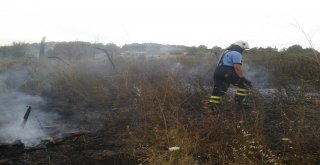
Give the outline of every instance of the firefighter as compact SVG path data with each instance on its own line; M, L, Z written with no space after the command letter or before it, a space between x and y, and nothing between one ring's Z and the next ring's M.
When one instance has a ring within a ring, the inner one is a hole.
M226 48L226 49L221 56L218 63L214 73L214 86L212 94L209 99L209 104L212 110L216 107L221 104L221 97L225 94L231 83L235 86L240 87L236 91L234 100L238 104L242 104L246 96L248 95L249 91L248 89L251 87L251 82L247 79L244 76L242 68L242 54L245 49L249 49L248 43L244 41L237 41Z

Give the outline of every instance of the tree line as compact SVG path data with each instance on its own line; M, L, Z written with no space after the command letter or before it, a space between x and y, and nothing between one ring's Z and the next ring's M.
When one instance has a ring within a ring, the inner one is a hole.
M72 59L73 58L89 58L96 54L103 53L100 49L106 50L110 55L133 54L156 55L189 55L193 56L202 55L219 55L223 52L223 48L216 46L209 48L205 45L195 46L171 45L152 43L138 43L126 44L121 47L113 43L104 44L100 43L94 43L78 41L68 42L44 42L44 37L41 43L30 43L16 42L11 45L5 46L0 46L0 57L10 57L14 58L23 57L45 56L50 57L52 56ZM271 54L269 53L278 54L308 54L316 52L311 48L304 48L299 45L293 45L285 49L278 50L277 48L267 47L268 48L256 47L249 50L248 51L249 54Z

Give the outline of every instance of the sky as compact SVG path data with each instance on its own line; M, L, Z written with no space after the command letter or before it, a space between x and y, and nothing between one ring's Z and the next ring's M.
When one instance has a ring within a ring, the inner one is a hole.
M320 5L317 5L316 0L220 0L0 0L0 45L9 45L15 42L40 42L44 35L47 41L85 41L93 43L114 43L120 46L132 43L144 43L151 42L155 43L192 46L204 45L210 48L214 46L226 47L238 40L247 41L251 47L270 47L284 48L296 44L306 47L312 46L316 49L320 49ZM309 38L313 44L308 43Z

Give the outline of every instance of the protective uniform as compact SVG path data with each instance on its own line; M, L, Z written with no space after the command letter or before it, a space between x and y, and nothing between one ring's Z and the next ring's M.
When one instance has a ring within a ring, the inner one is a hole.
M243 77L240 78L236 73L233 65L238 64L242 65L242 54L244 50L249 48L248 44L244 41L237 41L237 42L229 46L226 50L221 56L219 60L218 64L214 73L214 88L212 94L209 99L210 106L216 107L215 106L220 104L221 102L221 96L223 96L231 84L235 85L236 86L240 88L236 90L235 99L236 103L241 104L249 92L248 88L251 87L251 82L245 78Z

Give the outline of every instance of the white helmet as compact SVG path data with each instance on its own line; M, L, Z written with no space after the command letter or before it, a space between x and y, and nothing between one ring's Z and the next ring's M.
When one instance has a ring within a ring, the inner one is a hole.
M245 41L239 40L235 42L234 45L238 45L239 46L243 49L249 49L249 44Z

